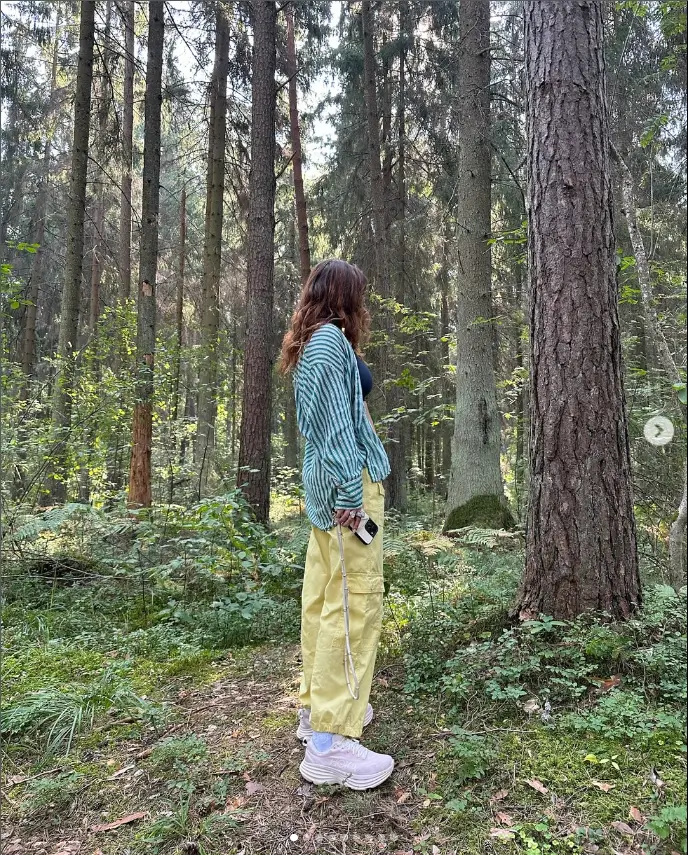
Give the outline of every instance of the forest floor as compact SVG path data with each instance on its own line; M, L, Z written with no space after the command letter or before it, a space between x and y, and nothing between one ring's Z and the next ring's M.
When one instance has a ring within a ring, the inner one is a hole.
M397 765L392 778L376 791L357 793L336 787L315 787L301 780L298 769L303 750L295 736L300 662L295 636L225 650L171 643L165 626L111 628L89 601L90 593L64 590L5 607L8 629L2 728L12 736L3 748L3 815L0 849L4 855L336 855L500 855L568 853L611 855L683 855L686 851L684 705L685 600L660 585L649 600L645 617L622 629L596 624L558 626L544 619L523 630L504 625L503 606L514 593L504 581L519 572L519 552L446 546L460 561L443 566L436 547L420 551L418 531L390 563L391 586L372 700L377 715L365 734L365 745L394 755ZM46 633L45 610L61 614L61 599L77 610ZM419 580L419 554L431 554L433 582ZM26 626L36 625L39 638L27 643ZM648 641L662 667L647 662ZM171 628L180 641L192 630ZM131 690L135 705L122 700ZM39 705L45 720L36 725ZM456 579L457 565L467 578ZM97 698L108 695L107 708Z

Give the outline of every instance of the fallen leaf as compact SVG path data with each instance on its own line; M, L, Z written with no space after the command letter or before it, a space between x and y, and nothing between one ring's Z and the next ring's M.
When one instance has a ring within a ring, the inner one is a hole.
M92 826L89 830L92 832L105 832L116 829L123 825L138 821L146 816L146 812L137 812L121 818L113 822L100 825Z
M604 792L607 793L613 789L614 789L616 785L604 782L592 781L592 785Z
M406 792L402 791L396 799L396 803L399 805L405 804L412 796L411 792L406 791Z
M535 779L530 779L525 781L525 783L535 790L544 795L547 795L549 792L548 788L543 785L539 780Z
M510 791L504 790L500 790L493 795L490 799L490 803L494 803L502 801L508 797Z
M540 704L535 698L529 700L523 705L523 709L528 715L532 715L536 713L540 710Z
M609 678L601 680L597 680L601 692L607 692L617 687L621 684L621 676L615 675Z
M225 805L225 812L228 812L239 809L245 806L247 802L246 797L242 795L240 795L233 798L228 798Z
M114 773L110 776L109 776L107 780L114 780L121 776L127 772L135 769L135 764L130 764L120 769Z
M433 844L432 849L432 855L441 855L441 853L440 848Z
M504 840L513 840L515 837L514 833L508 829L492 828L489 835L493 838Z
M631 829L629 825L624 822L620 821L611 822L611 826L617 831L625 835L634 836L635 832Z
M81 842L77 840L72 840L70 841L64 841L58 844L58 848L54 855L78 855L81 849Z
M639 809L636 807L631 807L629 813L630 818L641 825L644 824L645 820Z
M246 791L247 795L251 796L264 791L265 789L264 785L258 782L248 781L246 784Z
M297 795L300 795L304 797L310 797L313 792L313 785L309 783L305 783L298 787L296 791Z
M512 826L514 821L513 817L507 813L503 812L498 812L496 815L501 825L508 826Z

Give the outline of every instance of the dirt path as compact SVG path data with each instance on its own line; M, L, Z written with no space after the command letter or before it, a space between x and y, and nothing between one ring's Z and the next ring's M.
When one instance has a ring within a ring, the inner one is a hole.
M423 803L413 794L431 773L426 762L433 753L427 739L416 731L392 672L379 674L373 699L377 717L366 732L366 745L393 753L398 765L392 780L374 792L357 793L337 788L316 788L301 779L298 769L303 750L295 738L299 664L297 647L276 647L259 650L246 662L222 665L219 680L200 690L175 688L179 716L173 726L144 740L125 740L81 750L76 768L83 776L72 803L62 812L47 804L42 814L21 819L7 802L1 843L3 855L125 855L180 852L189 855L292 855L299 853L366 855L377 852L410 855L416 846L432 854L432 829L414 830L414 821ZM153 823L161 818L172 824L178 814L178 829L158 834L156 844L144 842ZM92 830L138 814L144 814L111 830ZM207 745L207 755L196 762L188 758L201 744ZM160 745L176 745L171 755L160 760ZM173 807L188 802L191 808L186 815ZM220 829L208 817L225 816ZM6 801L15 802L13 789Z

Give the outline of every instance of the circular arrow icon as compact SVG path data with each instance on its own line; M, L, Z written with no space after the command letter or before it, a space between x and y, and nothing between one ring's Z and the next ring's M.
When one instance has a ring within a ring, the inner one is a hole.
M674 427L670 419L663 416L652 416L646 423L643 430L644 436L648 443L655 446L663 446L668 444L672 439L674 435Z

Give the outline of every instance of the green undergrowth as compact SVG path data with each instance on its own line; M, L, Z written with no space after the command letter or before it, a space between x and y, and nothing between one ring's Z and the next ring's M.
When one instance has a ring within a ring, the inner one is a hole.
M391 514L387 527L385 616L374 699L379 711L369 745L379 751L395 744L401 763L413 757L398 733L407 732L430 753L413 780L415 851L478 853L619 853L656 855L686 852L685 789L686 595L648 579L642 611L622 625L592 613L570 623L543 617L515 626L508 616L522 571L522 544L519 532L463 529L450 538L430 529L417 517L402 520ZM304 519L283 516L272 533L255 526L236 495L186 508L159 509L133 522L126 516L71 507L49 517L19 519L8 537L10 558L3 603L4 642L2 720L7 772L39 776L8 790L18 818L26 824L63 823L87 808L112 821L131 808L117 800L115 784L100 786L112 769L104 765L123 743L141 739L156 747L141 763L156 806L144 826L121 831L132 852L175 852L189 838L208 855L225 851L242 816L240 805L220 819L221 807L237 798L226 787L264 762L258 742L218 754L202 733L187 730L177 701L193 692L210 694L216 682L246 674L267 684L274 675L255 670L256 645L278 647L298 640L300 583L309 531ZM260 726L264 739L278 738L291 727L291 709L264 709ZM206 770L214 762L229 778L209 781Z

